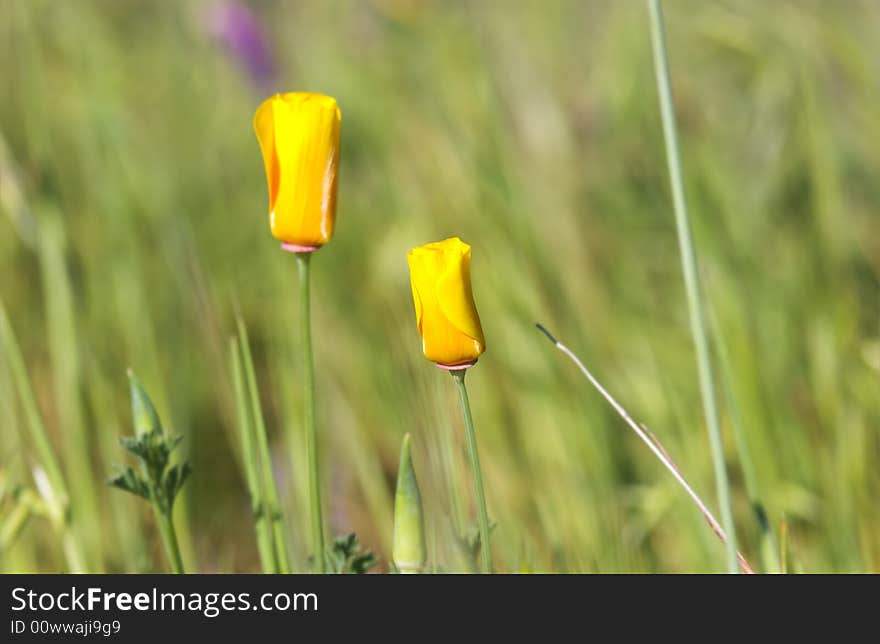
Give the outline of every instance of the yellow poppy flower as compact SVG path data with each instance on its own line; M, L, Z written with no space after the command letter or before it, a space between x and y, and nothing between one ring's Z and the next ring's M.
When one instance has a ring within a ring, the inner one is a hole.
M472 363L485 351L485 343L479 317L473 299L470 276L471 247L456 237L414 248L407 254L418 329L425 357L441 366L457 366Z
M264 159L269 191L269 216L272 235L285 243L297 246L322 246L330 240L334 230L339 153L341 113L334 98L315 93L287 93L273 95L261 104L254 117L254 126Z

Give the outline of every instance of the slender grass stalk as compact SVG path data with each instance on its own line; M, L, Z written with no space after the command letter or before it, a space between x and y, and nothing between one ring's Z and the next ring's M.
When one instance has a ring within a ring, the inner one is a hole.
M435 548L442 543L452 542L456 559L459 564L466 565L471 572L476 572L477 568L473 555L467 542L467 525L464 508L465 502L460 483L459 468L456 456L458 446L450 424L446 431L438 432L436 452L442 465L440 469L443 479L443 488L448 495L449 513L451 517L451 524L444 522L443 527L448 533L442 536L435 534L436 540L434 544ZM435 567L438 560L434 558Z
M262 412L255 373L246 329L242 319L238 318L237 323L246 379L256 433L256 445L261 463L265 504L272 526L275 556L279 573L290 574L290 565L287 550L287 543L277 488L274 478L265 422Z
M781 574L788 574L789 570L788 561L789 556L788 553L789 549L788 526L787 519L783 516L780 523L780 552L779 556L780 562L780 570Z
M76 499L75 525L83 540L90 571L102 572L101 526L99 507L99 498L94 479L95 470L90 451L91 438L84 417L80 388L81 371L74 315L73 295L65 259L65 233L59 214L47 208L40 221L40 261L46 317L46 335L51 359L53 385L60 426L64 428L62 442L72 497Z
M239 344L236 337L231 337L229 342L230 346L230 357L238 412L238 416L242 447L242 455L248 489L254 517L257 545L263 573L277 573L278 569L271 527L266 510L265 499L261 482L262 478L248 406Z
M662 11L659 0L647 0L651 22L652 47L667 156L682 266L686 288L691 330L696 350L700 387L712 456L722 523L726 534L728 572L737 573L737 554L735 529L713 378L710 353L704 318L704 310L701 297L695 247L693 242L684 191L674 108L672 97L667 50L665 40Z
M47 514L55 532L61 541L61 547L70 573L83 573L87 571L87 566L83 554L83 550L70 521L70 514L65 493L59 494L53 486L47 472L37 465L32 472L35 485L46 508Z
M732 384L732 370L730 356L726 343L719 329L717 318L710 306L709 319L718 354L721 371L724 395L730 414L738 457L754 518L758 526L760 535L762 568L764 572L777 573L781 571L776 538L770 524L764 504L761 499L757 475L741 419Z
M4 304L0 300L0 344L11 372L25 416L30 436L40 462L40 467L34 469L35 481L47 507L52 524L61 541L69 572L80 573L87 571L81 545L72 525L70 507L70 497L60 465L52 446L27 374L23 357L7 315Z
M304 421L309 475L310 509L312 533L312 543L316 572L325 573L323 522L320 488L319 459L315 413L314 370L311 336L310 293L310 252L296 253L299 275L301 331L301 350L303 355L304 409Z
M30 489L21 489L12 484L4 471L0 470L0 553L7 552L14 543L31 517L36 514L36 505L39 501Z
M30 384L21 352L10 323L4 305L0 301L0 335L2 335L3 347L7 363L10 367L26 419L28 429L43 468L46 472L49 481L57 493L67 497L68 495L61 469L53 449L33 392Z
M481 572L486 573L492 573L492 562L489 521L476 438L465 381L466 369L458 369L450 372L455 380L458 389L465 427L466 440L473 474L475 492L477 499L481 557Z
M643 425L637 424L626 411L595 378L575 354L552 335L540 324L536 324L537 328L543 332L554 345L574 362L590 382L639 437L645 443L685 490L698 507L715 533L723 543L729 544L729 540L725 531L705 504L687 482L665 449L656 437ZM753 570L746 560L740 553L735 551L735 559L744 572L751 574Z
M0 437L0 441L7 447L4 454L8 469L0 466L0 569L1 573L20 572L40 572L32 554L35 544L34 540L24 542L21 547L16 547L19 538L32 518L46 518L52 520L47 503L42 500L39 492L19 485L12 480L11 452L25 452L25 442L19 439L24 433L19 425L14 394L8 371L4 367L2 350L0 353L0 407L3 411L5 429L10 433Z
M32 510L27 503L17 503L9 512L0 526L0 551L7 552L19 537L32 516Z

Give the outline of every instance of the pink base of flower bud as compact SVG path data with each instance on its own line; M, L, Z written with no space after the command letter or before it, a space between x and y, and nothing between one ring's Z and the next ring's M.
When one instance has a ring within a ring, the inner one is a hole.
M451 371L463 370L469 368L473 366L477 363L477 359L471 362L454 365L446 365L438 363L435 363L435 366L440 369Z
M281 248L286 251L296 253L310 253L318 250L321 246L299 245L282 242L281 244Z

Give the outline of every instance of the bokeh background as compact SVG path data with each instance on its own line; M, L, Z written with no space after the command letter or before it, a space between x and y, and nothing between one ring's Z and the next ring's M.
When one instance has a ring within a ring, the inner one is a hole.
M103 483L126 456L115 439L132 432L125 369L135 368L168 427L182 434L195 472L176 511L188 570L253 572L259 568L241 462L227 347L237 302L250 333L296 569L307 570L308 536L295 261L269 235L264 170L250 120L259 102L274 91L309 90L337 96L344 116L337 235L313 260L313 308L323 472L332 533L353 531L386 562L390 557L393 487L402 435L411 431L427 517L430 564L436 570L468 570L460 536L474 531L475 517L458 403L452 380L421 357L404 253L415 245L456 235L473 245L473 285L489 349L468 377L492 520L496 566L505 571L711 572L724 570L724 549L674 481L574 368L533 326L541 320L581 357L631 414L651 427L710 506L717 507L674 228L645 6L637 1L422 2L417 0L192 2L6 0L0 4L0 293L25 358L29 378L70 484L76 525L95 571L165 570L150 508ZM757 569L772 569L781 547L789 571L877 571L880 566L880 296L880 6L875 2L672 1L666 2L666 21L687 191L712 326L716 375L741 548ZM8 522L38 463L7 359L0 353L0 528ZM37 507L0 553L5 571L56 571L64 568L58 541ZM755 503L767 512L763 531Z

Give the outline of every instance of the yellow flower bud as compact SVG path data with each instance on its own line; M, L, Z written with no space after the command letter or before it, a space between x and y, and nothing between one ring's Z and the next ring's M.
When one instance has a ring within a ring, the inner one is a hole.
M426 560L426 553L423 512L420 493L411 457L411 436L406 434L402 443L395 499L395 506L392 555L396 568L402 573L417 573L422 571Z
M485 343L479 317L473 299L470 276L471 247L456 237L414 248L408 254L408 259L417 324L425 357L439 365L448 367L471 364L485 351Z
M284 243L299 246L322 246L330 240L334 230L339 156L341 113L334 98L315 93L287 93L273 95L261 104L254 117L254 126L264 159L269 191L269 216L272 235Z

